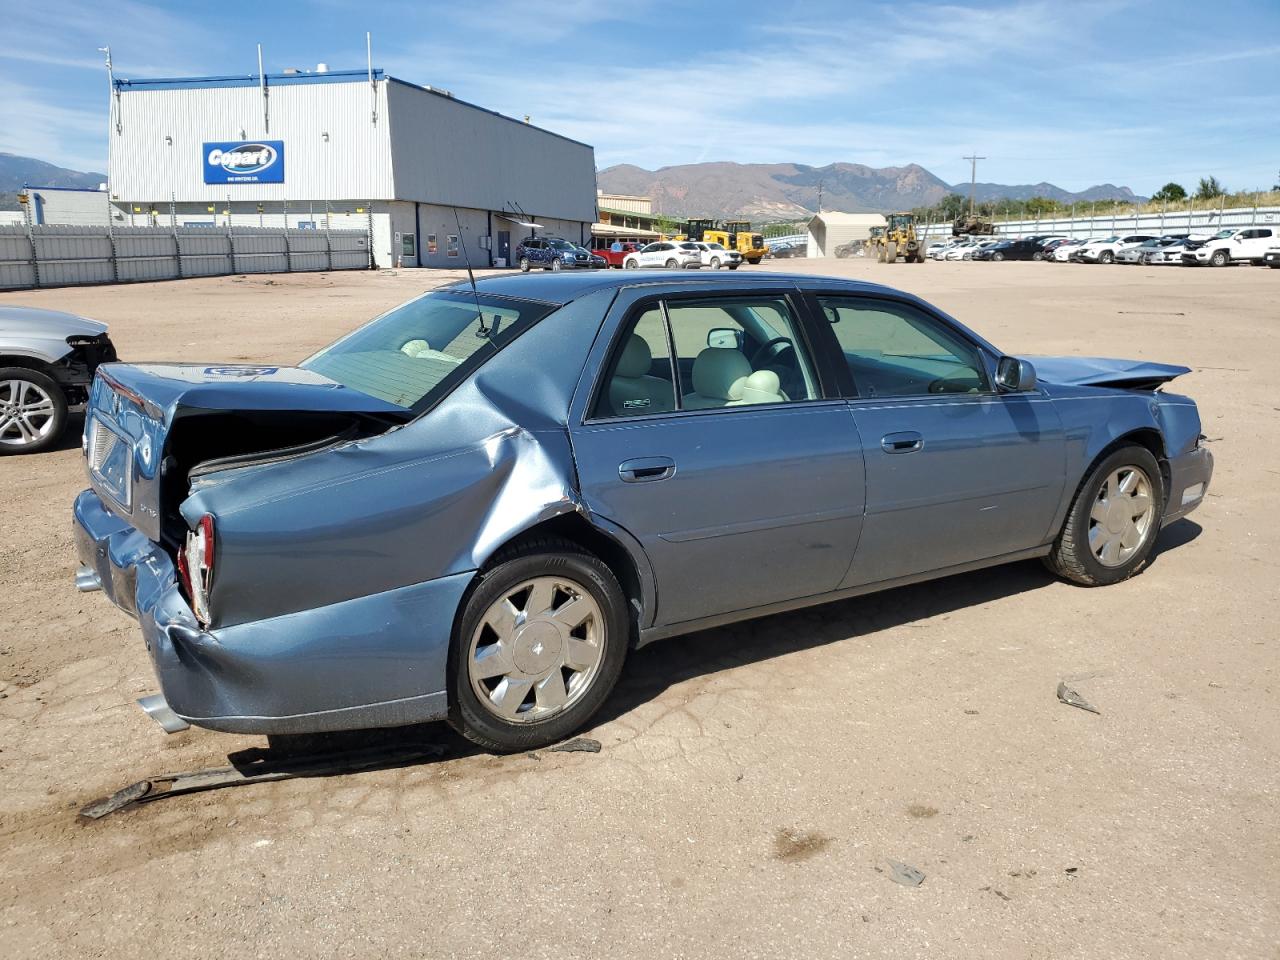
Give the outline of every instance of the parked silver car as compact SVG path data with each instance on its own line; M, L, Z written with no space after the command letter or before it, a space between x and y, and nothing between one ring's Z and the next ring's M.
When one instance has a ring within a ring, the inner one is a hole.
M84 405L97 365L117 359L106 324L67 313L28 307L0 307L0 455L39 452L56 444L65 430L71 408Z

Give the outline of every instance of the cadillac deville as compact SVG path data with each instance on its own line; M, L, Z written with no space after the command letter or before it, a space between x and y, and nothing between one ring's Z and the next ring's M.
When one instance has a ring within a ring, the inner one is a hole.
M694 630L1001 563L1039 557L1058 575L1081 585L1113 585L1145 567L1161 527L1191 512L1204 498L1213 468L1194 401L1163 389L1187 367L1101 359L1012 357L919 298L886 287L827 278L669 272L512 275L443 288L401 305L293 367L144 363L103 365L92 386L83 441L90 485L74 503L81 590L100 590L137 620L163 691L146 704L168 730L192 724L216 730L274 734L399 725L442 718L487 750L521 750L559 740L587 722L611 692L630 648Z

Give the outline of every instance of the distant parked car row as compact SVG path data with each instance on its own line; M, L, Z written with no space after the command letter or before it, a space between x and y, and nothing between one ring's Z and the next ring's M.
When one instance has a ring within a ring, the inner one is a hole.
M1035 235L1021 238L997 237L958 237L930 244L925 254L934 260L1024 260L1083 263L1199 266L1204 265L1219 267L1237 263L1250 263L1280 269L1280 230L1268 227L1226 228L1211 236L1186 233L1113 235L1107 237L1073 238L1057 235Z
M689 241L659 241L647 244L625 241L606 242L601 240L593 253L604 261L604 266L626 269L635 269L648 267L675 269L684 268L737 269L744 261L742 254L735 250L730 250L717 242Z

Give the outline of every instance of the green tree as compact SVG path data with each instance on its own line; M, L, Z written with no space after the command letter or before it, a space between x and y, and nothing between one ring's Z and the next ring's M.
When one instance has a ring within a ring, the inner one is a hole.
M1207 178L1200 178L1196 195L1196 199L1201 200L1212 200L1224 195L1227 192L1214 175Z
M1031 216L1050 214L1058 212L1061 208L1061 204L1053 199L1040 196L1036 196L1024 201L1021 205L1024 215Z
M1175 182L1168 182L1153 195L1151 199L1156 202L1162 202L1169 203L1182 201L1187 198L1187 192L1181 185Z
M949 193L934 206L942 219L953 220L962 215L967 209L968 202L966 198L956 193Z

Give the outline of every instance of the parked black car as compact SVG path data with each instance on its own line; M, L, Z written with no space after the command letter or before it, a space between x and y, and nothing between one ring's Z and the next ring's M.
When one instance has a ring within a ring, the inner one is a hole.
M1016 240L1006 240L989 247L975 251L972 256L972 260L989 260L993 261L1012 260L1031 260L1036 259L1036 254L1042 253L1038 240L1031 238Z

